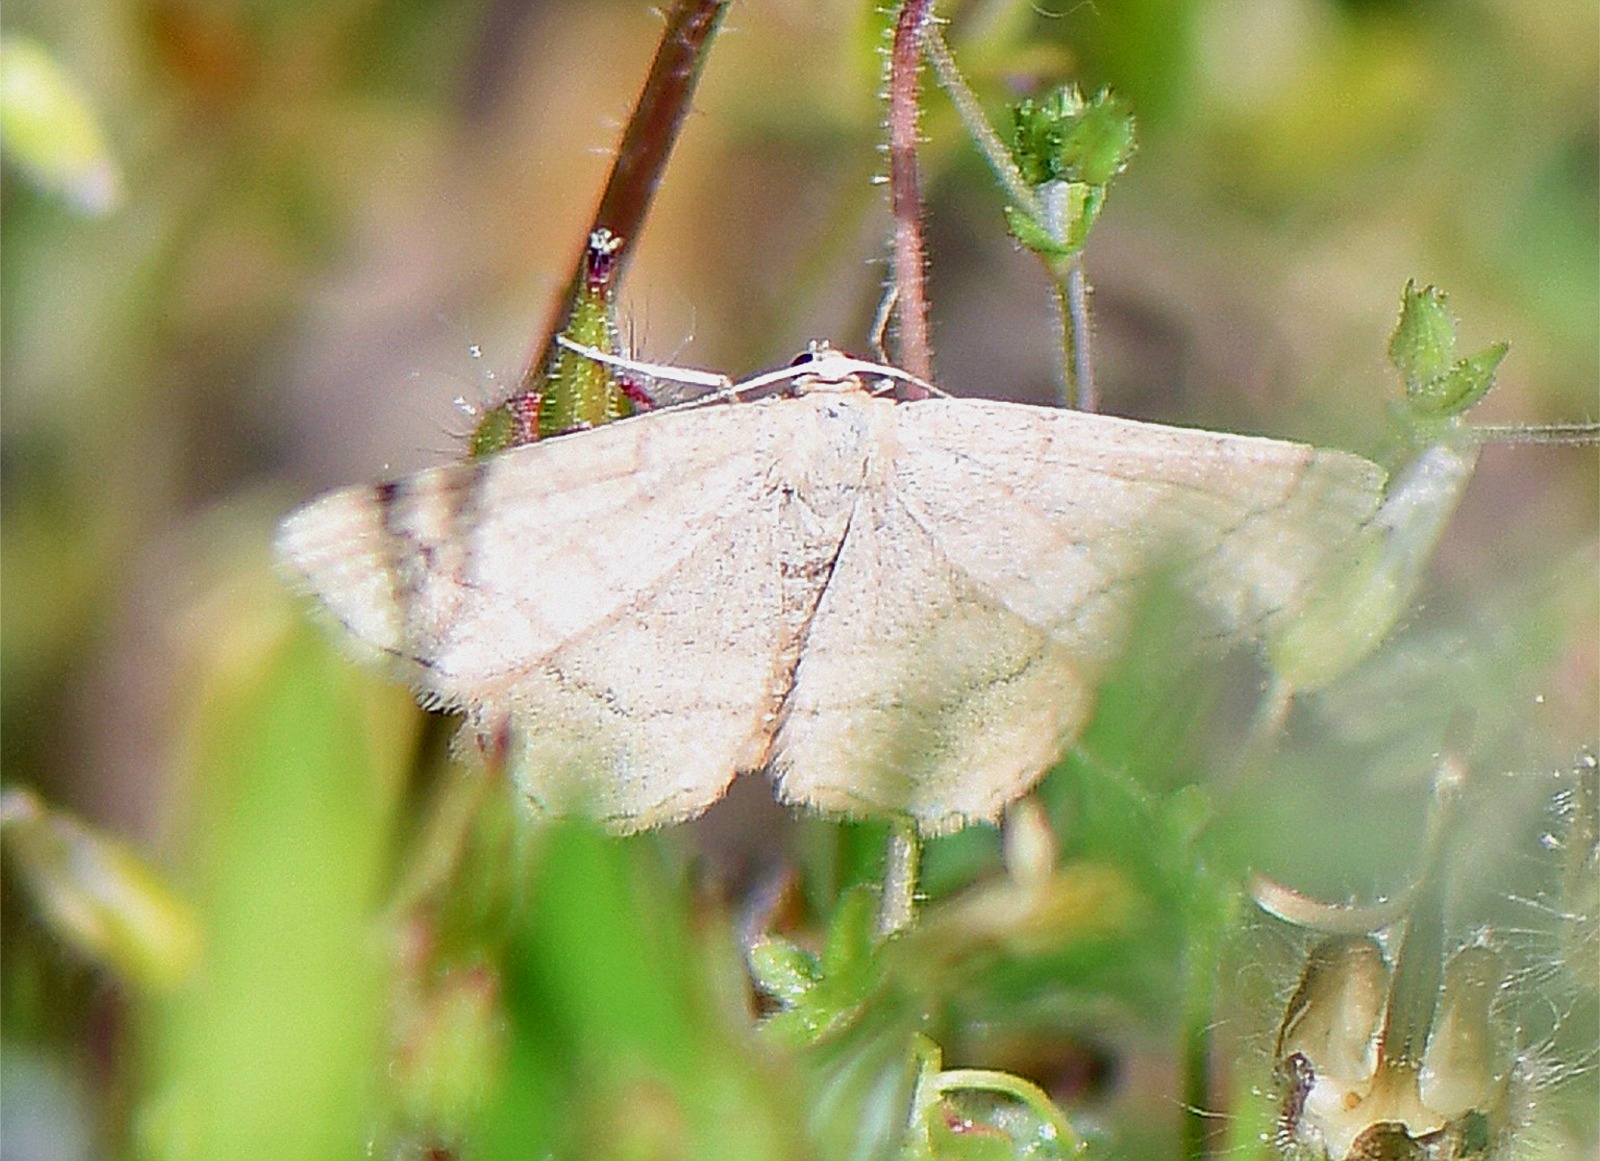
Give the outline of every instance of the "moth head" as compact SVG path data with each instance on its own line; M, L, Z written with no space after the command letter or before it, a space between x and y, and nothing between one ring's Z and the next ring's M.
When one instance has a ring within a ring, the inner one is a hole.
M783 371L770 373L747 382L755 383L781 377L790 381L793 394L831 393L844 394L865 392L874 395L893 393L903 399L918 399L941 393L935 388L900 368L851 356L824 341L811 341L806 350L795 356Z

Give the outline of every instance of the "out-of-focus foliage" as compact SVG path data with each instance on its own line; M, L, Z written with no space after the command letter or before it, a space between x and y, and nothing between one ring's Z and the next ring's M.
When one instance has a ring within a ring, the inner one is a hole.
M0 833L18 874L55 933L79 953L117 974L156 987L171 986L193 969L198 953L198 932L192 911L127 847L59 811L52 810L28 790L16 790L0 796Z
M1428 773L1447 721L1473 712L1474 817L1453 885L1452 939L1488 925L1512 970L1505 996L1538 1074L1526 1155L1560 1160L1594 1154L1596 994L1583 962L1593 842L1568 771L1600 699L1593 450L1487 447L1400 625L1362 662L1296 703L1263 761L1241 761L1263 672L1256 658L1192 660L1157 600L1082 743L1039 791L1060 848L1049 901L1116 900L1092 923L1019 905L991 831L931 843L923 864L927 927L871 955L823 950L881 871L884 827L787 818L753 785L694 826L622 841L576 827L529 831L503 785L455 765L405 693L342 662L268 574L265 546L275 518L317 489L463 455L469 425L450 400L493 401L468 349L513 380L570 264L660 24L635 0L528 5L14 3L4 32L39 46L98 121L123 197L102 217L79 214L7 151L0 159L0 529L0 735L6 784L46 805L68 844L158 877L170 926L172 973L140 973L122 944L79 937L30 889L24 842L7 855L0 934L4 1152L43 1140L61 1157L380 1156L802 1156L806 1140L891 1139L916 1092L975 1157L1017 1110L922 1083L967 1068L1024 1075L1057 1100L1102 1156L1169 1158L1195 1148L1183 1105L1216 1109L1213 1143L1258 1157L1271 1041L1305 944L1243 910L1237 889L1247 866L1331 899L1394 892L1413 870ZM947 4L949 42L996 125L1017 96L1109 86L1139 121L1140 146L1088 237L1098 371L1105 410L1402 455L1387 411L1399 388L1384 356L1406 281L1447 286L1465 352L1509 340L1480 418L1503 423L1595 418L1600 297L1594 12L1575 1L1103 0L1046 17L1029 3ZM819 335L864 348L882 273L878 19L864 2L737 5L620 296L623 338L644 355L743 373L778 363ZM937 378L950 391L1049 401L1059 352L1044 275L1007 237L1002 194L930 81L925 129ZM839 1030L801 1047L760 1029L760 1018ZM774 943L754 994L742 949L761 934Z
M43 188L63 192L75 205L88 212L106 212L114 207L119 197L117 167L109 154L98 121L75 82L59 67L44 46L25 38L0 39L0 145L9 161L23 168Z

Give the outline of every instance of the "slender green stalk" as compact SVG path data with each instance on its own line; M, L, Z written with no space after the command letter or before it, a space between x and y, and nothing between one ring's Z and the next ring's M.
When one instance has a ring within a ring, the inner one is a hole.
M1010 199L1035 220L1043 220L1044 209L1033 189L1029 186L1006 145L990 124L977 98L965 81L948 45L936 25L925 30L924 49L939 81L955 107L964 126Z
M1472 425L1467 429L1473 439L1480 442L1550 445L1593 445L1600 442L1600 422L1580 422L1576 423L1541 425Z
M1006 193L1026 217L1039 223L1050 220L1049 208L1028 183L1003 140L993 129L937 27L930 26L924 34L924 50L965 128ZM1052 284L1062 348L1060 404L1086 411L1098 410L1098 397L1091 360L1091 329L1088 308L1089 289L1079 256L1063 261L1043 262Z
M886 937L908 928L914 919L915 895L920 867L921 841L913 821L903 817L894 820L887 847L884 883L878 926L879 936Z

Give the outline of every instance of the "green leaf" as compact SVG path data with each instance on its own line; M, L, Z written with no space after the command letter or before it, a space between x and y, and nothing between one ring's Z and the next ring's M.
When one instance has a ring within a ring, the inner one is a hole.
M1028 98L1013 108L1012 151L1025 181L1035 187L1054 181L1065 181L1103 187L1125 167L1134 149L1135 122L1131 114L1106 90L1102 90L1086 103L1074 86L1063 86L1039 102Z
M868 974L870 970L876 949L875 929L877 910L877 892L872 886L859 885L844 893L836 910L822 956L822 966L825 974L836 977Z
M1456 361L1446 373L1426 382L1409 387L1408 400L1412 408L1424 417L1453 418L1470 409L1493 387L1496 370L1508 351L1508 344L1502 341L1472 356Z
M345 1158L360 1154L372 1131L372 1102L387 995L385 955L374 935L372 905L389 866L391 826L418 717L406 691L366 675L344 660L317 629L289 613L287 597L254 602L252 617L240 619L235 592L199 664L206 694L196 713L186 784L194 787L187 889L195 898L205 936L204 968L163 999L149 1024L152 1041L145 1075L150 1086L140 1116L141 1155L159 1158Z
M1076 252L1076 248L1056 239L1048 228L1017 207L1006 206L1004 212L1010 232L1021 245L1049 260L1069 259Z
M805 1112L808 1134L816 1147L813 1155L822 1157L889 1158L901 1156L907 1142L908 1123L921 1069L917 1044L924 1039L913 1032L900 1012L876 1005L869 1019L816 1047L808 1056L813 1069Z
M1092 98L1062 142L1061 152L1062 160L1069 174L1090 185L1105 186L1126 167L1134 150L1135 122L1130 112L1108 91L1102 90Z

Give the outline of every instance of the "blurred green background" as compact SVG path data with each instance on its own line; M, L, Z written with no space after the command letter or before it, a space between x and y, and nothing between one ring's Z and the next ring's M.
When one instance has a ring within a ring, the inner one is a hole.
M98 118L105 156L88 146L64 178L41 167L7 121L1 193L0 740L4 780L97 829L8 827L0 987L5 1157L798 1156L807 1108L866 1123L874 1072L807 1065L755 1038L738 940L751 923L820 931L845 887L878 874L880 830L787 818L752 778L700 824L629 841L520 826L504 794L443 761L448 728L422 721L405 694L343 663L272 578L266 548L275 520L316 491L459 456L471 421L453 402L483 403L516 378L570 266L661 25L643 0L510 3L10 2L0 28L49 52ZM1139 117L1140 147L1087 248L1104 408L1118 414L1302 438L1385 457L1396 383L1383 352L1407 278L1446 287L1468 350L1509 339L1498 386L1474 418L1501 423L1595 419L1600 341L1600 30L1593 5L1572 0L1102 0L1094 5L946 4L951 41L991 114L1047 80L1114 86ZM952 1062L1011 1068L1043 1082L1114 1156L1177 1157L1185 1026L1201 1010L1217 1033L1213 1101L1240 1120L1223 1145L1250 1151L1249 1091L1269 1083L1267 1052L1301 945L1229 901L1246 865L1334 899L1393 891L1412 865L1430 758L1452 713L1472 711L1479 820L1464 836L1457 936L1493 923L1519 964L1507 1001L1549 1076L1529 1156L1592 1157L1597 1033L1590 954L1560 917L1581 909L1561 846L1573 756L1600 733L1594 449L1490 446L1398 641L1299 714L1266 782L1233 795L1213 779L1249 710L1250 670L1234 695L1144 649L1114 684L1080 755L1044 787L1065 857L1115 871L1144 918L1087 941L1009 951L935 985L939 1011L922 1019ZM623 290L623 327L642 356L744 374L777 364L817 336L863 350L885 269L878 19L858 0L743 0L730 13ZM936 369L949 391L1049 402L1057 347L1044 275L1005 235L999 193L930 80L925 148ZM982 829L930 849L925 888L936 898L999 873L996 836ZM826 1105L816 1075L861 1089Z

